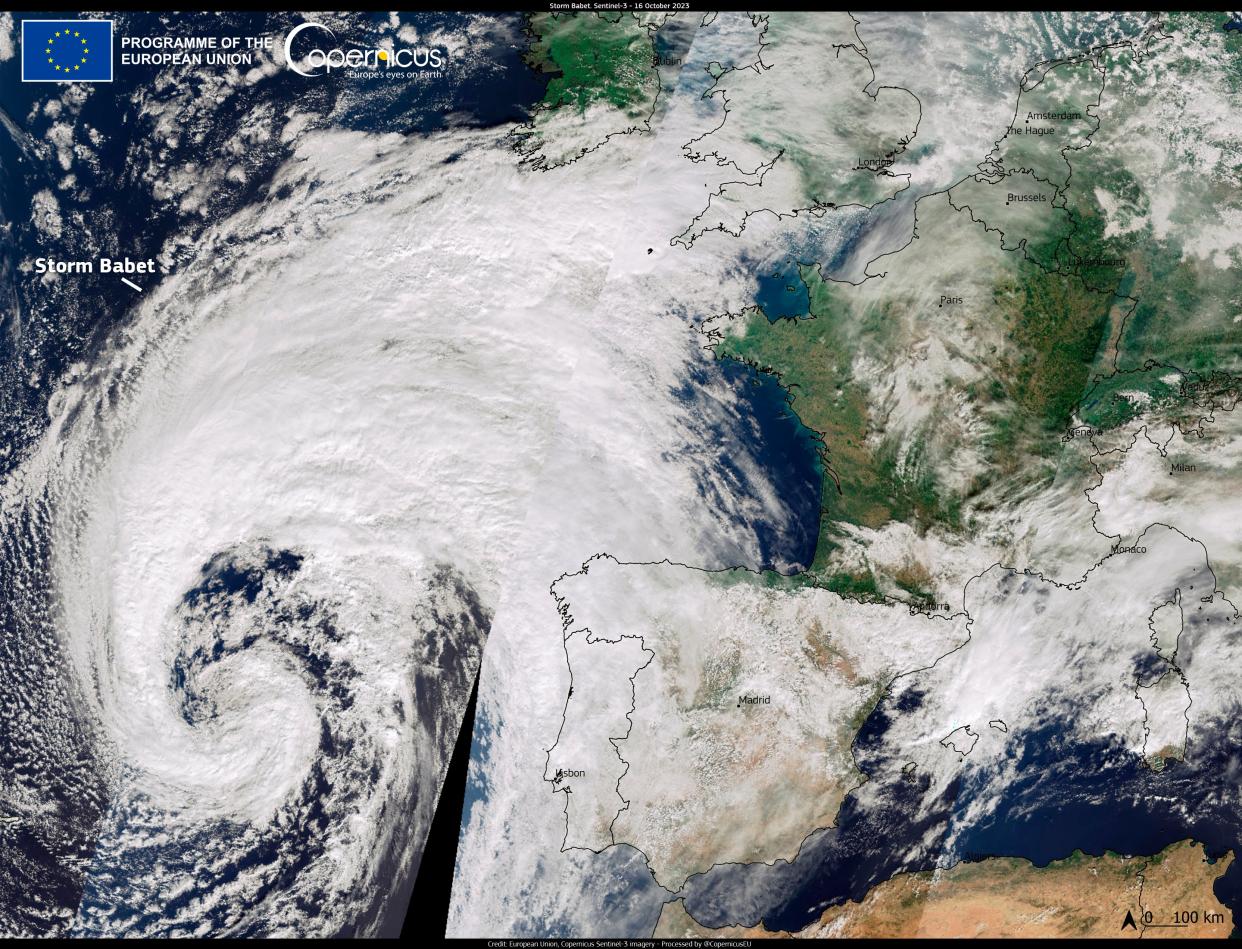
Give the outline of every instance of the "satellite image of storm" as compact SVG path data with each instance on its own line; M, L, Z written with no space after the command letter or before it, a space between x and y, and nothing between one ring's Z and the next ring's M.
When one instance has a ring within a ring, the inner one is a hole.
M0 937L395 938L500 946L746 945L764 938L1228 938L1242 917L1242 13L1202 12L734 10L681 2L559 2L513 11L484 2L461 10L295 12L0 11Z

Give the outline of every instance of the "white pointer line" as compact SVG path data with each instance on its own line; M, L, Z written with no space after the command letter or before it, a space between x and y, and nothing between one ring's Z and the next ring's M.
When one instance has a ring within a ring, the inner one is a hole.
M142 288L128 279L122 276L122 282L138 292L143 292L143 288Z

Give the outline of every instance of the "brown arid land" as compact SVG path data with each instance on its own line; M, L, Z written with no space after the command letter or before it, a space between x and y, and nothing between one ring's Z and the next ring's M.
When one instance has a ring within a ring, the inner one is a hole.
M875 887L860 903L849 902L829 909L816 921L798 933L772 932L761 926L706 929L689 916L681 900L667 904L653 935L658 938L991 937L1066 937L1227 938L1234 927L1231 912L1214 896L1213 885L1232 863L1232 853L1210 863L1201 844L1188 840L1174 844L1155 856L1126 856L1110 853L1095 858L1079 852L1041 868L1019 858L992 858L943 870L903 874ZM1124 926L1128 912L1136 925Z

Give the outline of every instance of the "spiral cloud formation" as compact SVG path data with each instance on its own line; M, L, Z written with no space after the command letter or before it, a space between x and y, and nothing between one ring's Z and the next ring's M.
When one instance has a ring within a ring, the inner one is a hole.
M83 772L61 782L78 804L49 809L20 777L7 792L23 819L63 837L61 899L41 928L83 934L339 934L377 932L414 872L485 639L510 581L539 585L514 596L542 596L556 575L605 540L689 550L702 542L729 559L754 560L753 522L780 523L786 515L740 446L728 442L739 393L719 377L677 399L688 372L707 363L689 325L656 309L616 257L615 231L583 222L624 217L633 168L617 164L613 182L533 175L519 168L495 133L461 132L425 140L336 132L309 135L270 187L267 200L213 225L193 262L162 281L90 363L71 368L52 403L46 436L0 491L5 536L26 538L9 552L25 602L16 641L30 654L54 648L56 697L72 724L61 734L32 723L22 739ZM721 293L721 275L703 272L698 294ZM546 655L555 658L556 624L544 628ZM580 512L614 525L602 539ZM556 695L560 670L539 687Z

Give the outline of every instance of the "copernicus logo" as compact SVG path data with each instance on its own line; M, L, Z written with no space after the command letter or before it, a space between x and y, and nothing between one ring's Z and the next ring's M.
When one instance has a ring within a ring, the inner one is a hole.
M446 64L446 56L441 50L427 47L402 47L391 50L379 47L363 47L339 41L334 31L323 24L310 22L301 24L287 33L284 49L287 68L303 76L312 77L326 75L337 69L368 70L382 73L391 70L437 70Z
M113 78L113 62L112 47L113 25L112 20L21 20L21 78L23 82L111 82Z

